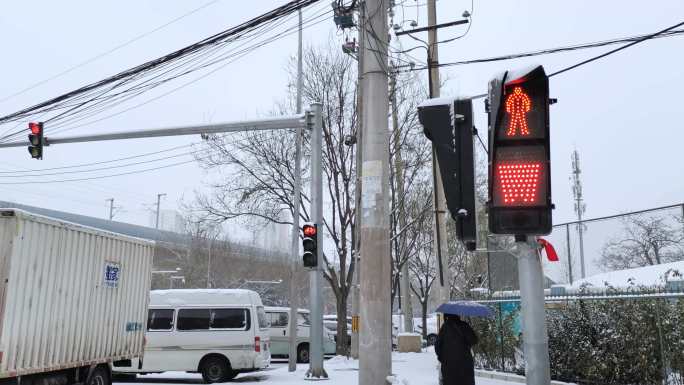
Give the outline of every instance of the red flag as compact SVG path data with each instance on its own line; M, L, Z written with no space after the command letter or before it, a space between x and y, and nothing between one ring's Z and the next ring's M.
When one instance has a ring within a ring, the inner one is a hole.
M555 262L559 261L559 258L552 244L544 239L540 238L538 238L538 242L544 249L546 254L549 261Z

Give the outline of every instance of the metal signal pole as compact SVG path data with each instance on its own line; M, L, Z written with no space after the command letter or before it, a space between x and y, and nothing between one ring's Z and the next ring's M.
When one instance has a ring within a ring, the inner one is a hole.
M322 120L322 104L313 103L311 107L310 118L313 119L311 142L311 210L313 223L317 224L320 230L318 234L317 249L318 264L310 272L311 323L310 330L310 366L306 376L310 378L329 378L323 366L323 312L322 284L323 246L323 196L322 149L323 137Z
M289 288L289 301L290 311L289 316L290 320L288 334L289 332L289 339L288 371L292 372L296 371L297 356L297 338L298 328L297 315L299 304L299 296L297 292L297 281L296 277L299 264L299 234L300 202L302 182L301 181L301 161L302 131L299 126L296 130L295 171L295 189L293 198L292 233L292 257ZM297 115L302 112L303 66L303 54L302 47L303 43L302 20L302 13L300 8L299 13L299 32L298 55L297 94Z
M359 349L359 385L386 385L388 377L391 373L391 270L388 203L389 191L389 159L388 154L389 142L388 119L389 106L388 83L387 41L388 29L387 13L389 0L367 0L362 5L367 16L361 32L364 36L363 88L363 150L362 154L361 241L364 250L361 262L361 288L360 319L361 323Z
M516 236L516 245L517 251L523 331L523 342L524 348L526 384L531 385L550 385L550 377L547 328L545 319L544 296L544 278L538 249L537 238L533 236Z

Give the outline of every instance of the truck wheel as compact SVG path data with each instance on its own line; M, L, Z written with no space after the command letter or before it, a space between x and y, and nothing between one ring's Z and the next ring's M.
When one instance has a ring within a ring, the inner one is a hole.
M297 349L297 362L300 363L309 363L310 356L309 351L309 345L307 344L301 344Z
M100 366L95 368L87 382L86 385L111 385L111 380L110 376L109 371Z
M200 369L203 379L207 383L215 383L224 382L233 379L238 374L233 371L227 359L214 356L204 359Z
M436 344L438 336L434 334L431 334L427 336L427 343L429 346L433 346Z

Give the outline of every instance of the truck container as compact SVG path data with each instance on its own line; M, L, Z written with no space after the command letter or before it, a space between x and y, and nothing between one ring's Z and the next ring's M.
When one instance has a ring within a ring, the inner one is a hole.
M0 384L36 384L63 385L81 383L88 385L107 385L111 383L112 365L123 365L143 355L145 326L149 296L154 243L40 216L14 209L2 209L0 213Z

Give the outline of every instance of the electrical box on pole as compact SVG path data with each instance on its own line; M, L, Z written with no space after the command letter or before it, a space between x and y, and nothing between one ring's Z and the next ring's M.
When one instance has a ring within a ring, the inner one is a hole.
M432 141L435 148L448 209L452 218L456 223L457 236L470 251L475 249L477 238L474 161L472 103L472 99L457 99L449 102L443 99L432 99L422 104L418 109L419 119L424 128L424 133L428 139Z
M28 125L30 132L28 136L29 143L28 150L32 158L37 159L42 159L44 141L43 128L43 122L30 122Z
M494 234L527 235L541 235L550 233L552 226L552 214L549 131L549 108L550 104L548 78L542 66L538 66L524 71L509 71L491 80L489 86L489 198L488 207L490 232Z
M307 223L302 226L302 231L303 235L302 242L304 252L303 253L303 263L304 267L311 268L316 268L318 265L318 254L317 250L318 238L317 224Z

